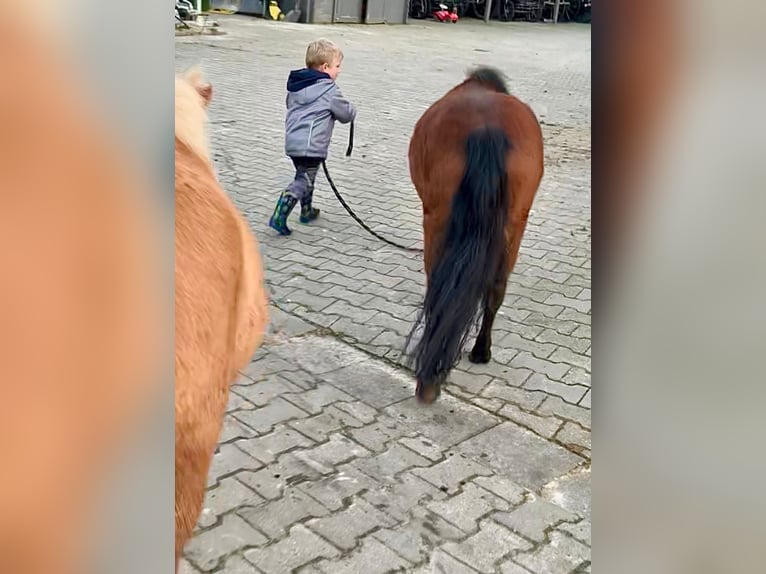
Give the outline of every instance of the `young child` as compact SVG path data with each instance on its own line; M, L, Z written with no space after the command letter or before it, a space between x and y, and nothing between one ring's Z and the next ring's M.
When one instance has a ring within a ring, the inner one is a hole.
M308 223L318 217L320 211L312 206L314 183L319 166L327 156L335 121L346 123L353 121L356 115L356 108L343 97L335 82L340 72L343 54L333 42L321 38L308 45L305 60L306 68L291 71L287 83L285 152L292 160L295 167L295 178L281 194L268 225L282 235L288 235L292 232L287 225L287 218L297 202L301 203L300 223Z

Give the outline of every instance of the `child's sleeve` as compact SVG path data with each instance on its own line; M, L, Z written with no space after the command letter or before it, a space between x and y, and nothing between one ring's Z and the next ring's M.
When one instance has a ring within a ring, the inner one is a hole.
M356 109L350 101L343 97L339 89L335 89L331 101L331 111L336 120L344 124L354 121L356 116Z

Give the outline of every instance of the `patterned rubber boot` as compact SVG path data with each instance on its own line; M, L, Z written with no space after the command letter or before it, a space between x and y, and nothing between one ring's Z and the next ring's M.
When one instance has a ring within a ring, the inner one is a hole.
M283 191L279 198L273 214L269 221L269 226L281 235L286 236L291 234L291 230L287 227L287 219L297 202L296 198Z
M315 220L319 217L320 209L312 207L310 202L301 205L301 210L299 220L301 224L307 224Z

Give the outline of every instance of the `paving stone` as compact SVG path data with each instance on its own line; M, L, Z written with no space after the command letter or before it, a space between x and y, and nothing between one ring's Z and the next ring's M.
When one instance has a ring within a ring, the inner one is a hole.
M217 571L226 574L253 574L257 573L260 574L261 570L256 570L253 565L248 562L241 556L237 555L233 555L226 560L223 568Z
M582 385L587 387L591 387L591 377L590 373L578 367L572 367L563 378L562 381L567 384L574 385Z
M591 445L591 435L590 431L584 430L578 425L567 421L557 433L555 438L566 447L582 455L590 457Z
M514 532L536 542L541 542L545 540L545 531L563 521L576 521L578 517L560 507L542 500L537 499L524 504L509 513L498 512L491 516L494 520L509 528Z
M471 399L471 402L477 406L483 409L496 414L504 405L504 403L497 399L489 399L481 397L476 397Z
M289 422L287 425L312 439L318 442L324 442L329 436L329 435L347 427L362 427L363 423L348 413L332 406L326 408L323 412L315 416Z
M399 424L397 420L388 416L382 415L373 423L348 431L353 439L367 448L375 452L381 452L385 450L391 442L406 436L414 437L418 432L405 425Z
M418 454L427 458L432 461L437 461L443 458L443 449L426 438L421 436L409 438L401 438L398 442Z
M477 485L495 494L509 503L512 507L520 504L524 501L526 492L525 489L502 476L495 475L487 477L478 477L472 480Z
M280 499L267 502L255 508L245 508L239 511L239 515L250 524L264 533L271 539L281 538L294 523L310 517L320 517L329 514L327 509L300 490L295 488L287 488Z
M252 381L257 383L261 383L270 375L277 375L283 372L298 369L295 365L272 353L268 353L267 355L260 359L252 361L242 371L245 376Z
M328 543L310 531L304 525L294 525L290 531L289 536L265 548L248 550L244 555L245 559L266 574L281 574L289 572L320 557L329 558L339 555L339 551Z
M553 417L541 417L524 411L512 404L507 404L498 413L499 415L507 418L525 427L546 438L553 437L558 429L562 426L562 421Z
M478 532L460 543L451 542L441 546L445 551L473 567L481 573L495 573L495 563L511 552L527 550L533 547L530 543L497 524L490 521L483 521Z
M398 444L394 443L384 452L375 456L358 460L354 466L366 474L378 480L394 481L395 476L400 473L415 466L426 467L431 462Z
M299 418L306 418L308 414L289 402L279 397L272 400L265 406L253 411L238 411L234 416L241 422L258 433L263 434L270 432L275 425Z
M404 521L409 519L413 508L425 500L442 500L447 496L440 490L409 472L405 472L395 480L386 480L379 486L365 493L363 497L377 508L383 511L398 521Z
M355 547L358 539L376 528L393 526L395 522L392 518L379 510L362 498L355 498L348 508L323 518L313 519L306 522L306 526L341 549L349 550Z
M329 441L313 448L296 452L296 456L304 460L308 459L320 464L324 467L334 467L339 464L357 458L369 456L370 452L366 448L339 434L334 434L329 437Z
M285 344L273 348L272 352L282 358L315 375L322 375L354 363L365 355L349 346L329 338L314 336L308 336L292 340Z
M467 438L495 425L499 422L498 418L477 407L459 401L448 395L443 395L438 401L426 408L419 404L414 397L408 400L393 405L384 409L385 413L395 419L397 423L405 426L423 435L439 446L446 447L454 445Z
M524 384L524 388L535 391L541 391L547 394L558 396L568 403L577 404L582 398L588 390L588 388L580 385L570 385L556 381L550 379L544 375L534 373Z
M496 470L521 486L535 491L556 477L561 476L582 462L582 459L559 446L555 445L512 423L503 424L482 433L461 443L456 450ZM496 445L503 445L503 449L498 449ZM482 452L488 456L482 457Z
M280 456L277 461L262 469L255 472L246 471L238 473L237 478L264 498L271 499L277 499L281 497L284 491L288 486L319 479L323 474L317 471L316 467L310 465L305 461L296 457L294 453L287 453Z
M449 383L458 386L462 389L471 394L477 394L492 380L491 376L465 372L455 368L450 374L449 379Z
M198 525L204 528L211 526L223 515L240 506L255 506L263 502L263 498L237 480L233 477L222 479L216 487L207 491Z
M264 466L261 462L253 458L237 447L238 440L235 443L223 444L213 456L208 476L208 487L216 484L222 477L239 472L242 470L257 470Z
M498 399L515 404L526 410L536 410L546 399L547 395L541 392L533 391L511 387L500 380L493 380L482 392L483 397Z
M591 518L591 481L589 468L580 468L545 485L541 492L542 498L585 518Z
M591 391L589 390L580 401L579 405L585 408L590 409L591 407Z
M187 560L181 559L179 563L178 574L198 574L199 570L195 569Z
M221 558L233 552L249 546L256 546L265 544L268 540L263 534L254 529L250 525L237 515L232 514L224 517L221 525L201 533L190 540L185 551L186 557L201 570L208 571L214 569Z
M219 442L223 444L239 439L248 439L254 437L256 433L251 429L243 424L231 415L225 416Z
M328 384L321 383L315 388L307 391L303 391L295 393L287 393L282 395L282 398L297 406L304 411L311 414L317 414L322 412L323 408L328 405L337 401L342 401L353 400L350 396L338 389Z
M558 346L567 347L578 353L584 353L590 346L590 337L586 338L576 338L577 328L571 336L563 335L552 329L544 329L536 338L536 340L545 343L551 343Z
M502 563L500 569L501 574L533 574L530 571L517 564L510 559L507 561Z
M297 431L285 425L277 425L271 433L244 441L240 441L238 445L241 449L265 464L270 464L276 460L282 453L298 447L311 447L314 443L310 439Z
M428 564L421 567L415 571L415 574L477 574L476 570L457 560L442 550L436 550L431 555Z
M394 571L399 571L411 567L409 563L383 544L374 538L368 538L363 541L360 549L340 559L329 561L324 561L320 564L321 570L327 574L357 574L361 573L370 574L384 574Z
M583 520L575 524L565 523L560 525L558 529L569 533L572 537L586 545L591 547L591 522L588 520Z
M565 535L553 531L550 537L550 543L540 547L532 553L515 555L514 560L534 572L543 572L553 574L569 574L590 558L590 551L588 547Z
M461 493L442 501L433 501L428 503L426 507L467 533L475 532L478 527L478 520L493 510L508 510L510 506L507 502L491 493L469 482L463 489Z
M413 474L420 477L449 494L454 494L472 478L478 476L489 476L493 474L492 470L460 454L449 457L437 464L428 468L412 470Z
M549 360L559 363L564 363L578 367L590 372L591 368L591 361L589 357L585 355L575 353L570 349L566 347L559 347L549 358Z
M511 361L511 366L519 368L523 368L531 370L536 374L543 374L554 380L560 380L570 368L570 365L558 362L553 362L535 357L531 354L527 352L521 352Z
M591 428L591 414L590 410L582 407L573 405L566 403L559 397L548 396L545 400L536 410L537 413L543 415L554 415L564 419L572 420L578 423L582 426L589 429Z
M415 383L410 375L397 371L378 361L374 362L365 355L355 363L335 372L325 375L324 380L366 404L376 408L381 408L410 397L414 396Z
M343 508L346 500L362 491L380 489L381 485L374 479L365 474L349 463L338 467L337 472L317 480L302 484L299 488L324 506L333 511Z
M337 402L334 406L339 410L349 414L361 422L365 424L373 422L377 415L377 411L360 401L350 401L348 402Z

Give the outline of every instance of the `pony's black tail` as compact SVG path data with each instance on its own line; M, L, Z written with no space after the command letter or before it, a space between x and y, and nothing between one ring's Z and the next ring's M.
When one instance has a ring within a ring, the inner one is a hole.
M410 354L410 361L414 366L418 382L417 397L428 402L438 397L438 390L450 370L459 360L467 337L479 317L480 305L489 292L506 252L505 229L510 199L507 189L506 157L511 145L505 133L499 127L487 127L472 132L466 140L466 166L458 191L454 197L451 212L439 257L428 278L428 287L421 313L408 338L407 345L422 325L422 335Z

